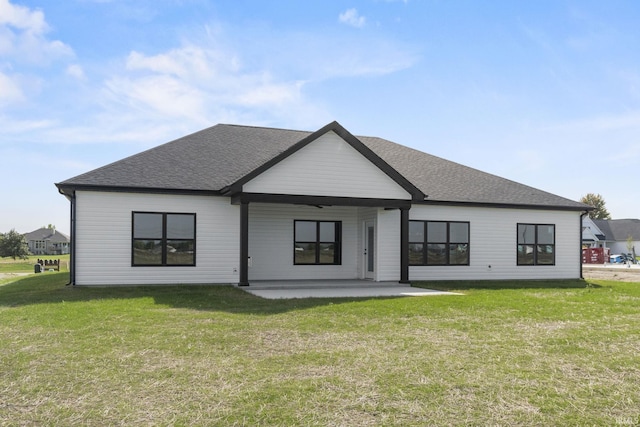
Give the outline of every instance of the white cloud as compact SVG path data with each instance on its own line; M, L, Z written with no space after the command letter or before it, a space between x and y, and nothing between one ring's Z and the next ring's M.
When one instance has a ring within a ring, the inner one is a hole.
M7 0L0 0L0 25L7 25L33 33L40 34L46 31L48 27L44 19L44 15L41 10L32 11L28 8L23 6L13 5Z
M277 105L281 106L298 101L301 97L300 90L303 86L303 82L280 83L271 83L268 81L262 84L254 86L238 96L237 101L241 104L245 106Z
M140 110L143 114L145 110L169 117L185 117L191 120L203 120L205 114L203 93L186 81L167 75L151 75L138 78L132 77L114 77L106 82L106 90L113 96L111 98L136 112Z
M58 40L49 40L45 35L49 31L49 27L45 20L44 13L40 10L32 10L26 7L12 4L7 0L0 0L0 54L14 60L40 64L46 64L55 59L62 57L73 56L73 51L69 46Z
M169 117L181 117L197 123L210 123L211 116L232 109L254 108L268 113L270 108L300 103L303 83L299 81L279 81L264 71L255 72L241 68L235 55L216 49L189 44L151 57L139 52L131 52L126 59L126 71L106 80L105 91L110 101L132 108L138 112L144 111Z
M409 48L384 39L365 37L355 32L350 35L305 33L295 36L290 33L253 34L245 40L237 34L225 35L224 28L205 28L184 38L180 46L149 54L141 50L131 51L118 61L111 58L106 66L99 68L93 63L91 79L85 75L85 64L79 60L67 63L63 69L66 75L83 82L82 89L68 94L73 100L66 99L64 108L58 108L56 86L49 84L48 77L37 86L29 85L26 78L14 79L22 82L12 94L13 102L19 100L22 92L27 99L33 92L31 86L45 90L54 102L31 110L31 120L22 120L22 128L33 126L28 137L44 144L60 143L69 144L134 144L144 146L166 141L216 123L232 123L312 129L336 118L320 99L311 99L306 92L307 88L333 78L349 78L365 75L383 75L412 66L418 58ZM1 133L17 143L28 142L16 127L4 128ZM99 71L105 73L96 86L93 80ZM320 51L333 51L331 56L316 55ZM0 129L3 121L0 109ZM14 119L21 121L16 112Z
M183 47L170 50L164 53L152 56L147 56L141 53L134 51L129 54L125 66L129 70L147 71L162 74L172 75L184 79L208 80L241 71L237 59L234 54L226 52L222 48L210 47L205 47L187 42Z
M66 71L67 75L68 75L75 78L79 80L85 80L86 78L83 68L80 65L76 64L72 64L67 67Z
M49 27L41 10L34 10L24 6L11 4L8 0L0 0L0 62L0 108L4 108L28 101L35 94L39 93L43 79L40 75L34 75L35 71L31 67L26 71L20 67L26 63L28 68L33 65L40 66L46 66L54 60L73 56L73 51L69 46L58 40L51 40L46 37Z
M352 26L356 28L363 28L366 24L366 17L359 15L359 14L356 8L351 8L342 13L340 13L338 18L339 22Z
M0 71L0 106L11 104L16 102L20 102L24 99L24 95L20 85L8 76Z

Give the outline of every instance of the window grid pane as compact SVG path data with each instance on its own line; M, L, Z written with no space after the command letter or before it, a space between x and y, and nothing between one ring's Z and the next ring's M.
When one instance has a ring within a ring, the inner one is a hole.
M195 248L193 240L168 240L166 247L166 263L169 265L190 265L194 263Z
M409 265L422 265L425 263L424 248L424 243L409 243Z
M424 232L425 226L423 221L410 221L409 226L409 242L424 242Z
M534 265L534 245L518 245L518 264L523 265Z
M296 243L295 248L295 264L315 264L316 256L316 247L315 243Z
M447 223L443 222L427 222L427 243L447 243Z
M335 264L335 243L320 243L319 246L319 258L318 260L319 264Z
M334 222L319 222L319 242L336 242L336 226Z
M539 225L537 228L538 231L537 236L538 237L537 244L553 244L555 239L554 238L554 226L548 225Z
M554 265L554 245L537 245L537 255L536 259L538 265Z
M193 239L195 236L195 219L193 215L185 215L167 214L167 239Z
M469 264L469 245L465 243L460 244L453 244L449 245L449 263L452 265L465 265Z
M450 243L469 243L469 223L450 223L449 228L450 240L449 238Z
M134 240L133 245L133 260L135 265L162 265L162 240L141 240Z
M133 238L162 239L163 229L163 225L162 214L148 213L134 213L134 227Z
M535 237L536 233L535 229L535 225L527 224L518 224L518 244L535 244Z
M317 225L315 221L295 221L295 240L301 242L315 242L317 234Z
M427 265L447 265L447 253L446 249L447 245L445 244L435 244L429 243L431 244L427 244Z

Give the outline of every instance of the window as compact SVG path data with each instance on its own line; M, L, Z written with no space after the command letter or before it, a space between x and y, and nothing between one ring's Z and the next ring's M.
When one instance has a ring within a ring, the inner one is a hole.
M555 225L543 224L517 224L517 265L555 265Z
M341 264L341 222L337 221L318 221L296 220L294 223L294 265L337 265Z
M167 213L133 212L132 217L132 266L195 266L195 233L196 215L192 213Z
M470 226L468 222L422 221L409 221L409 265L469 265L469 230Z

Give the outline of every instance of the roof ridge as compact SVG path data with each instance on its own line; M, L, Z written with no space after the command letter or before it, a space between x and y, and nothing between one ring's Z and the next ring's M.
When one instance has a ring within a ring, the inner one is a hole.
M243 128L261 129L268 130L272 130L292 132L306 133L310 134L314 131L308 131L295 129L291 129L278 127L267 126L249 125L245 125L229 123L221 123L215 126L225 126Z

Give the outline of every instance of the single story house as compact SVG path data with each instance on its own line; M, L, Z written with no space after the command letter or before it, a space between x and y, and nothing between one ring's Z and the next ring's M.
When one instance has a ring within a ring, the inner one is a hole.
M69 252L70 237L65 234L58 231L54 228L48 228L44 227L24 234L30 252L35 255L61 255L70 253Z
M631 253L635 255L640 247L640 219L616 219L612 220L594 219L592 222L600 232L594 244L595 247L605 247L610 248L610 254Z
M586 205L375 137L356 137L335 121L314 132L219 124L56 184L60 192L70 200L72 237L71 280L74 285L177 284L231 283L246 286L260 280L349 279L408 282L421 280L512 279L568 279L581 277L581 217L592 208Z
M583 217L582 230L582 242L583 248L603 248L607 247L606 242L606 236L602 230L598 226L593 219L588 216Z

